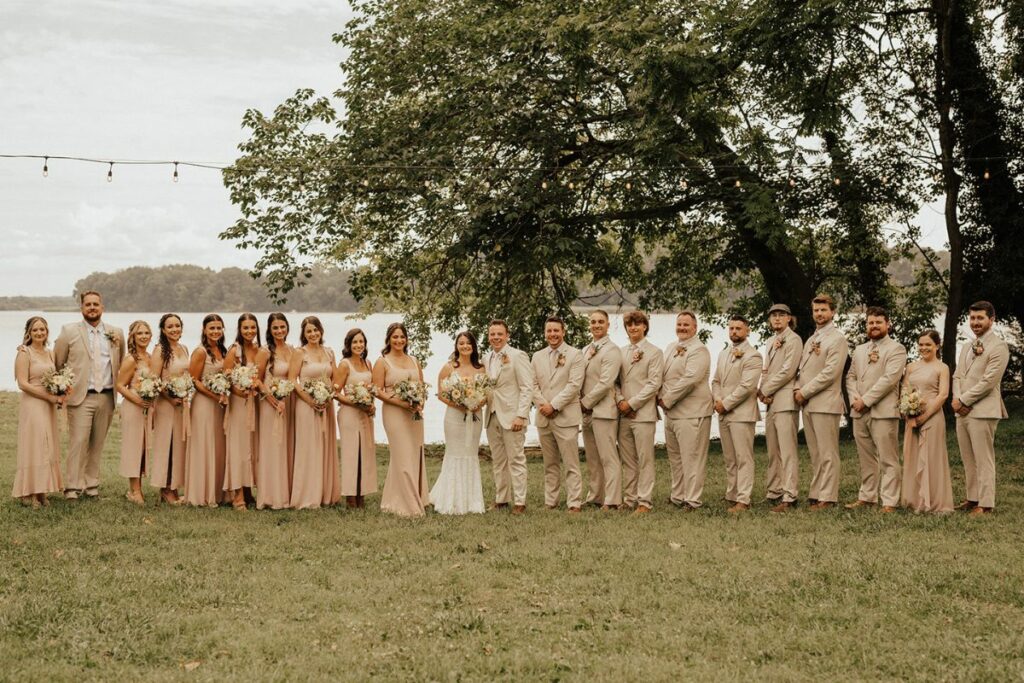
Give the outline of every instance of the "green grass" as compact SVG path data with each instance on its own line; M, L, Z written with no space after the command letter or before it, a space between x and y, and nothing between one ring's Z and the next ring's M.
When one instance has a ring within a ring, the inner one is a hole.
M726 515L721 454L713 444L704 511L686 516L661 503L667 495L668 463L659 458L656 509L644 518L589 510L577 517L542 509L540 464L531 461L529 513L519 518L497 513L461 518L429 517L411 521L378 514L374 496L367 511L255 512L134 507L123 500L124 482L117 477L118 434L116 420L105 453L103 499L72 504L55 499L49 509L34 511L9 498L0 505L0 680L354 680L374 676L421 680L662 680L688 677L700 680L1006 680L1024 677L1024 446L1024 421L1019 417L998 429L998 514L981 519L838 511L769 515L764 504L738 519ZM14 470L17 396L0 393L0 488L8 497ZM857 467L853 445L843 443L843 500L856 496ZM963 495L963 470L953 447L954 496ZM755 499L763 496L764 447L759 443ZM493 490L488 463L482 463L488 500ZM428 472L432 483L441 462L431 459ZM383 479L386 452L378 451ZM804 452L802 486L808 482Z

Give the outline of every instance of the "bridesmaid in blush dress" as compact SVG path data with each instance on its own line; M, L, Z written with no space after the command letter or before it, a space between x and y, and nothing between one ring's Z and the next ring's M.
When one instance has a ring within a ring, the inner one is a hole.
M129 490L126 494L126 499L139 506L145 505L141 482L145 473L149 433L151 428L150 411L152 401L144 400L136 392L143 371L148 370L151 359L148 349L152 334L149 324L140 320L130 324L127 336L127 356L121 364L115 384L116 391L124 398L120 406L121 448L119 474L129 480Z
M295 439L293 479L290 504L296 509L311 508L336 504L340 499L340 486L336 446L335 421L333 413L333 398L323 405L317 406L312 398L302 387L302 382L322 378L329 386L333 386L334 357L330 350L320 344L325 334L318 318L311 316L303 320L300 327L300 348L293 351L289 369L289 378L295 385L296 402L294 416Z
M950 389L949 367L938 358L941 347L941 338L936 330L927 330L918 339L919 359L908 366L904 376L902 389L906 391L913 387L920 392L922 411L917 417L906 417L902 494L902 504L916 512L951 513L954 509L947 449L945 416L942 409Z
M294 435L293 426L294 398L290 396L282 400L277 399L269 392L275 382L288 379L290 361L294 350L286 342L289 331L288 319L281 313L271 313L267 320L266 346L260 349L256 358L258 373L261 378L263 400L260 405L257 467L256 478L259 483L256 493L257 508L284 509L290 507L291 467Z
M348 508L361 508L365 506L364 495L377 491L377 473L374 434L374 423L375 407L373 403L368 406L356 405L345 392L346 388L361 383L372 386L372 370L367 361L367 342L365 334L356 327L348 332L344 341L343 358L335 369L334 384L340 389L336 399L340 402L338 417L341 463L341 494L346 497L346 503Z
M373 382L383 403L382 416L390 453L388 470L382 493L380 510L405 517L422 517L429 502L429 492L425 470L423 421L414 419L414 415L421 414L423 406L415 407L394 395L394 387L403 380L423 381L422 371L415 358L407 354L408 334L403 323L392 323L386 331L386 344L381 357L375 364L373 370Z
M256 402L261 390L260 378L254 375L254 386L246 390L233 385L226 413L225 427L227 444L224 490L230 497L233 506L236 510L244 511L249 501L255 502L251 490L256 485L255 476L258 432ZM243 313L238 319L235 342L228 351L223 370L230 375L237 366L242 366L254 373L259 371L256 360L260 345L258 321L252 313Z
M185 465L189 424L188 406L185 400L170 396L166 391L157 399L153 408L153 425L150 476L151 485L160 488L160 500L175 506L182 503L177 491L184 483ZM183 329L182 322L178 315L169 312L161 317L159 325L160 332L158 350L152 355L150 368L151 372L166 381L189 373L189 355L187 349L180 342Z
M44 376L55 369L53 353L47 347L49 331L47 321L35 315L27 321L22 345L18 349L15 361L15 375L21 394L19 404L16 467L12 495L34 508L47 505L46 493L61 491L62 487L60 468L60 444L57 423L57 409L65 405L67 396L55 396L46 391L43 382Z
M196 506L217 507L225 498L222 490L226 457L226 444L224 426L224 410L228 400L226 396L213 393L205 384L213 374L222 373L226 351L224 340L224 321L218 314L209 314L203 320L201 344L193 351L189 369L195 383L196 393L190 406L191 420L184 489L184 503Z

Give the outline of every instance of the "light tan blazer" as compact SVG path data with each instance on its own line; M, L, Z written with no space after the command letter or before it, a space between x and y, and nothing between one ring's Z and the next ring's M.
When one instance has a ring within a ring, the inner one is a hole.
M58 369L69 364L76 376L76 381L72 391L68 398L68 406L78 406L83 402L88 392L92 360L92 352L88 338L87 323L82 321L64 325L54 347L55 362ZM121 329L101 322L106 333L113 336L110 346L112 379L115 386L120 365L125 353L125 336Z
M772 397L772 402L768 405L767 412L791 412L799 409L794 400L793 394L803 348L803 343L799 335L788 327L783 332L770 339L765 354L766 358L759 391L766 397ZM782 342L776 347L776 341Z
M535 376L533 398L534 404L538 406L549 402L558 412L552 421L538 412L536 416L536 423L539 428L547 428L550 422L559 427L578 427L582 421L582 414L580 406L580 390L583 384L584 368L583 354L577 349L564 343L559 349L559 354L564 360L560 363L553 357L549 346L533 354L532 363Z
M842 378L849 352L846 339L834 324L830 324L807 340L803 349L797 386L808 401L803 410L812 413L843 414L847 411L841 389Z
M907 362L907 353L904 346L887 335L876 344L877 357L872 362L873 343L869 341L856 347L847 376L847 391L851 402L859 397L869 409L861 413L851 408L850 412L853 419L869 416L879 419L899 419L899 387Z
M584 365L584 378L581 390L581 404L583 408L593 411L592 417L602 419L615 419L619 416L615 399L615 385L621 366L621 351L609 338L604 337L596 354L592 354L593 344L583 349Z
M674 419L707 417L713 413L713 403L709 383L711 359L708 349L694 337L685 344L685 353L677 354L678 341L667 346L664 352L663 380L659 396L666 408L666 415Z
M762 369L762 356L745 340L738 346L730 345L719 354L712 384L712 396L715 401L721 401L728 412L720 417L723 421L742 422L757 422L760 416L756 392Z
M534 371L528 355L522 351L506 345L498 355L491 351L484 357L484 367L490 369L491 357L496 357L495 363L499 369L489 405L487 406L485 424L489 424L493 416L503 428L510 429L512 421L517 417L524 419L528 424L534 389Z
M636 422L656 422L658 418L656 396L662 384L664 361L664 354L652 343L645 338L638 343L638 353L643 355L634 363L629 344L621 347L621 364L616 391L616 403L626 400L636 415L632 420Z
M980 338L982 350L980 354L974 353L974 343L967 343L961 350L956 371L953 376L953 398L970 407L969 417L979 418L1004 419L1008 416L1001 394L1000 385L1009 361L1009 350L1007 345L992 329Z

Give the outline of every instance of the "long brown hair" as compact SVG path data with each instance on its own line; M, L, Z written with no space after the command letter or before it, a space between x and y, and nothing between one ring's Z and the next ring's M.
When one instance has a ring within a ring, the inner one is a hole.
M166 322L171 318L176 318L182 323L180 316L174 313L167 313L161 316L159 323L159 344L161 351L162 369L168 366L173 355L173 351L170 340L166 336L164 329Z
M211 322L220 322L223 328L224 322L222 317L215 313L211 313L204 317L202 322L201 337L201 343L203 347L207 352L211 359L215 358L213 351L213 347L210 343L207 337L205 327ZM217 342L216 347L219 349L222 360L226 355L227 351L224 342L223 332L221 337Z
M308 316L302 320L300 327L300 342L302 346L306 346L308 343L305 334L305 329L307 325L311 324L321 333L321 345L323 345L324 337L324 329L322 324L318 317L314 316Z
M138 346L136 339L136 334L140 331L140 327L144 327L152 334L151 326L146 321L140 320L136 320L131 323L128 329L127 350L130 355L138 362L140 358Z
M392 335L396 330L400 329L405 336L407 341L406 348L408 348L408 339L409 337L407 329L402 322L394 322L388 326L386 333L386 341L385 346L382 350L382 355L387 355L392 351L390 342Z
M366 362L368 354L368 342L365 333L359 328L352 328L346 335L344 339L342 355L343 358L351 358L353 354L352 349L352 343L356 335L362 335L364 338L364 349L360 357L363 362Z
M290 325L285 315L279 312L275 312L268 315L265 336L266 334L266 345L269 350L268 367L272 368L275 361L276 345L276 341L272 334L271 330L273 322L280 320L284 322L289 333L290 331Z
M464 330L456 335L455 342L455 347L452 356L452 363L454 367L458 367L460 354L458 348L459 341L463 336L470 342L472 349L470 356L470 363L474 368L479 369L483 367L479 359L479 353L477 340L474 334L469 330Z
M253 321L256 325L256 334L253 340L254 345L258 348L261 343L259 329L259 324L257 318L251 313L244 313L239 316L237 323L235 343L239 348L240 359L241 365L245 366L247 362L244 350L245 345L245 341L241 333L241 326L244 321Z

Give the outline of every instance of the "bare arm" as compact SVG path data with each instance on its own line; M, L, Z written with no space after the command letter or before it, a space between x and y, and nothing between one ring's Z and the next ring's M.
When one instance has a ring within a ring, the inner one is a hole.
M137 366L137 362L134 356L129 356L121 363L115 385L116 390L120 394L128 401L141 407L148 407L149 403L141 399L131 386Z
M202 346L198 346L193 352L190 359L189 372L193 379L196 390L203 395L215 401L222 403L226 402L226 397L219 396L208 389L204 382L203 372L207 357L207 352Z
M40 399L56 404L61 403L61 397L54 396L41 387L34 385L29 382L29 368L30 364L29 351L24 347L20 347L16 356L14 372L20 390L25 393Z
M446 399L442 395L441 387L443 382L451 375L454 370L451 363L445 363L442 367L439 373L437 382L438 384L437 396L442 402L451 407L459 410L463 412L467 412L466 409L462 406Z

